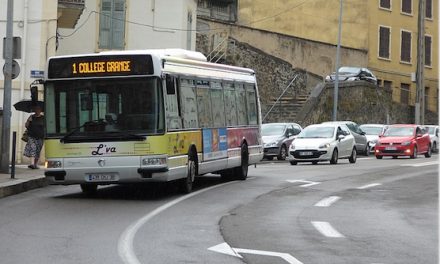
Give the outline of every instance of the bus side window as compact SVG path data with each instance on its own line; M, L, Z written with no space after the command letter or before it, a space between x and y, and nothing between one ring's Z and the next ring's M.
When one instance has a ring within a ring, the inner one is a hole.
M182 126L182 124L179 112L179 107L178 100L176 90L177 78L173 76L167 74L165 78L166 94L165 98L166 112L166 120L168 129L180 129Z

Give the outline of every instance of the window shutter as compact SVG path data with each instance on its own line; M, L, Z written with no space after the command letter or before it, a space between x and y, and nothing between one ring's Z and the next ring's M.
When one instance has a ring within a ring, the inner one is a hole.
M402 31L401 36L401 61L406 62L411 62L411 34L410 32Z
M402 12L410 14L412 13L412 0L402 0Z
M115 0L114 3L113 19L112 21L113 25L112 30L113 28L112 41L112 48L115 49L124 49L125 47L125 0Z
M424 38L425 44L425 65L430 66L431 66L432 61L431 60L431 52L432 38L429 36L425 36L425 40Z
M103 49L107 49L111 48L110 45L111 30L112 2L111 0L102 0L101 5L100 21L99 34L99 48Z
M390 29L385 27L380 27L379 38L379 57L384 58L389 58L390 56L389 52L390 34Z

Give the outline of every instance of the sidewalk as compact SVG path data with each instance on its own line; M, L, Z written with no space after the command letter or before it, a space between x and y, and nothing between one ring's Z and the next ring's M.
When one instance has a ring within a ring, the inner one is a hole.
M27 168L27 165L16 165L15 170L15 178L11 180L11 174L6 174L0 173L0 198L16 194L30 190L42 187L49 185L48 184L44 175L44 169L40 167L40 169L31 169Z

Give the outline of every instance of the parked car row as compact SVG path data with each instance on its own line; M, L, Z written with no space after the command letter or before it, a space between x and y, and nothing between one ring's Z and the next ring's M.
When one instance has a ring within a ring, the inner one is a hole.
M377 79L376 77L369 69L361 67L351 67L343 66L345 67L340 67L338 71L338 80L342 82L356 81L363 80L367 81L375 85L377 85ZM336 79L336 72L333 72L333 73L327 76L326 75L325 81L328 82L334 82Z
M348 159L350 163L356 163L358 153L368 156L372 152L377 159L381 159L385 156L396 158L400 156L408 156L415 159L418 155L425 155L428 159L434 151L438 151L438 140L439 126L424 126L408 124L396 124L392 125L374 124L367 124L359 125L351 121L337 121L333 122L326 122L319 124L310 125L303 129L299 124L293 123L275 123L263 124L262 132L264 147L264 158L271 160L275 157L279 160L283 160L288 159L291 165L295 165L301 162L310 162L313 164L323 161L330 161L331 164L336 164L339 159Z

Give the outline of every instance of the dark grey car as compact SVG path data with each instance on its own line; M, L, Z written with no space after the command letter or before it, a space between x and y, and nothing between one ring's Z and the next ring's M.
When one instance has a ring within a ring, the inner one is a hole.
M264 154L263 158L271 160L275 157L279 160L285 160L287 156L289 147L295 136L299 134L302 130L302 128L299 124L293 123L268 123L262 125L262 137L264 148Z
M350 130L355 139L355 141L357 153L361 153L367 156L369 156L370 152L368 141L364 131L363 131L357 123L350 121L336 121L332 122L324 122L324 124L327 123L327 124L332 123L345 124Z

